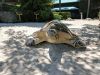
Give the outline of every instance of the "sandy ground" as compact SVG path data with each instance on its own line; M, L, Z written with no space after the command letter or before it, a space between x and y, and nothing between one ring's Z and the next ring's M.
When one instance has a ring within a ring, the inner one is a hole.
M65 23L68 27L82 39L86 44L87 49L76 49L68 45L64 44L57 44L43 43L34 47L29 47L25 46L25 41L28 37L32 35L32 33L40 29L45 23L0 23L0 75L99 75L100 73L100 28L98 28L99 20L89 20L91 21L83 20L78 20L68 21L62 20L61 22Z

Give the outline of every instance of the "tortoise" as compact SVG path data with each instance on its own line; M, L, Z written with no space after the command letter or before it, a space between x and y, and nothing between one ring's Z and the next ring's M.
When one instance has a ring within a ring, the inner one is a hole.
M27 40L26 43L27 46L34 46L45 41L51 43L57 44L62 43L68 44L76 48L85 47L85 45L83 41L75 34L71 32L71 31L66 25L66 24L59 22L61 21L54 20L52 21L51 21L47 23L42 27L44 28L41 28L41 29L37 31L32 34L32 39L31 40Z

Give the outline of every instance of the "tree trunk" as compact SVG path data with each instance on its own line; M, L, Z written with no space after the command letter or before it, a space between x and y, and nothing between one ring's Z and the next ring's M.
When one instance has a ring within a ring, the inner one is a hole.
M90 0L88 0L88 4L87 13L87 18L89 18L90 6Z

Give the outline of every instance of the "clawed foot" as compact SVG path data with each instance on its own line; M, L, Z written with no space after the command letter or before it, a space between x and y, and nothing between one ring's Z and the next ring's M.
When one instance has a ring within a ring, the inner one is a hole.
M73 45L74 45L75 48L85 48L86 47L85 43L84 43L81 41L75 41Z

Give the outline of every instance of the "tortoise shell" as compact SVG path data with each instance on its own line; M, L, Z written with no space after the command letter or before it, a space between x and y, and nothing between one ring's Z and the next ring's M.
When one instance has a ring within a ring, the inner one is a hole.
M44 25L43 28L42 28L38 31L34 32L32 36L33 36L32 41L27 43L27 45L36 45L42 42L46 41L46 42L58 44L59 43L64 43L72 45L72 46L77 48L81 47L85 47L85 45L78 36L71 32L69 28L63 23L59 22L61 21L54 20L52 21L51 21Z

